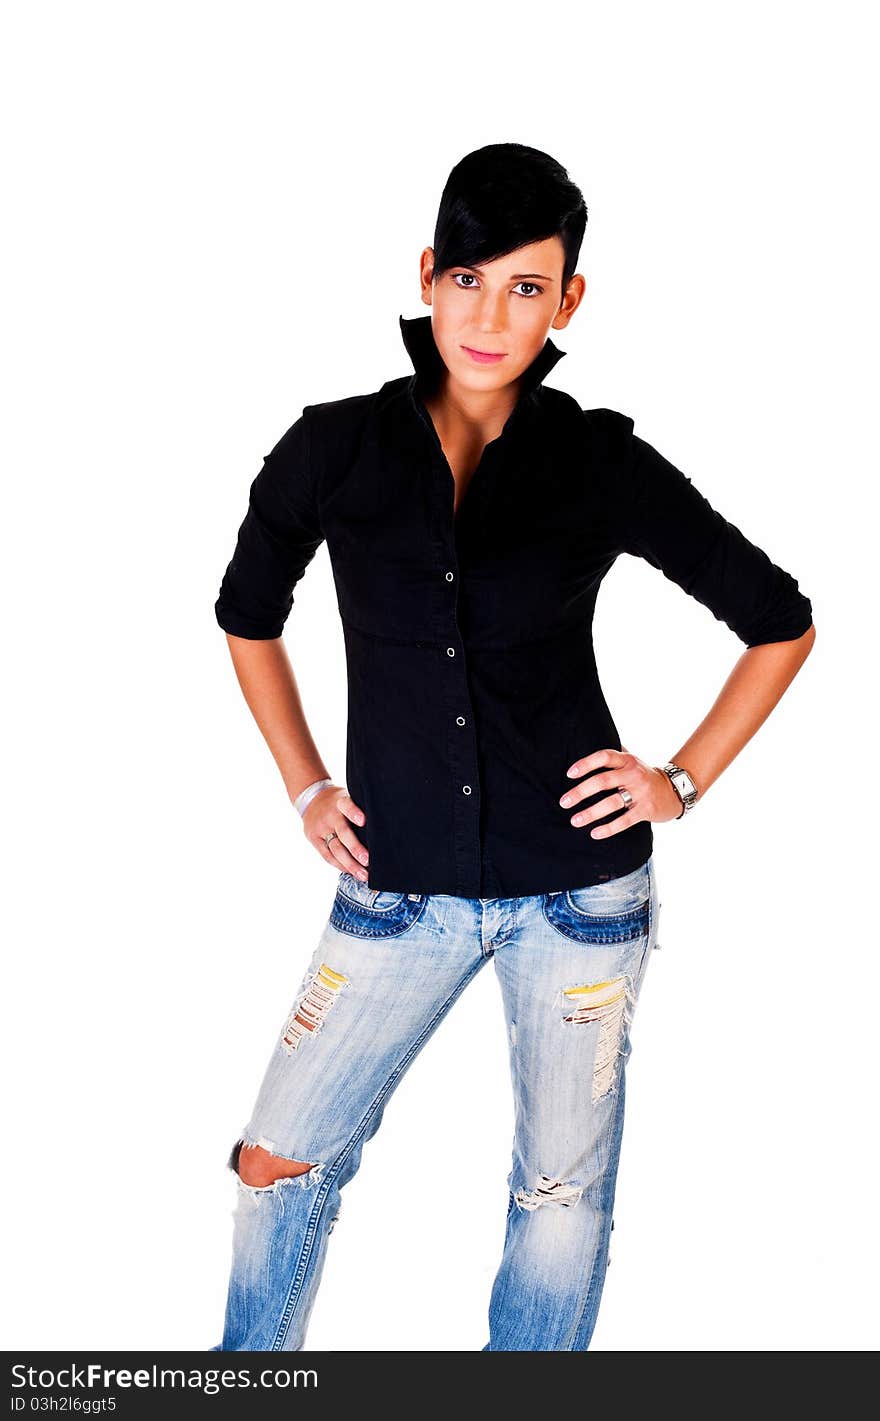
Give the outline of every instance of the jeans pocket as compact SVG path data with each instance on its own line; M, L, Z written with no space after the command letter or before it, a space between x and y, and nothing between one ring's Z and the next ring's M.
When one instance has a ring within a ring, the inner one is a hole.
M398 935L412 928L422 915L427 904L427 895L374 889L359 880L347 871L341 871L338 878L336 893L329 920L331 925L339 931L360 938L384 938Z
M543 895L542 908L545 919L562 936L575 941L598 944L616 944L629 942L648 935L651 924L651 885L649 868L646 863L634 871L615 879L592 885L561 890Z

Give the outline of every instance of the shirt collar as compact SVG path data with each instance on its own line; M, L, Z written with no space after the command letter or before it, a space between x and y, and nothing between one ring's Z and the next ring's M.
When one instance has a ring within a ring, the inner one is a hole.
M432 321L429 314L414 318L407 318L400 314L399 321L402 340L414 367L414 372L408 387L411 397L427 392L445 367L433 336ZM533 396L546 377L567 352L559 347L548 337L540 351L519 378L520 399Z

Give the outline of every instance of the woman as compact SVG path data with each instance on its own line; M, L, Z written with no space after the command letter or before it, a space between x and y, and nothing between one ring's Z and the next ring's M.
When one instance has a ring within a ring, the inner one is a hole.
M633 1013L659 924L651 826L689 813L772 711L814 643L810 602L793 578L713 508L684 475L635 433L632 418L608 409L587 410L543 380L564 354L547 335L568 325L585 292L576 267L587 216L582 194L550 156L519 144L494 144L468 155L452 171L442 196L433 245L421 254L421 297L432 313L399 322L414 371L368 394L308 406L263 462L215 607L244 695L270 747L312 847L337 872L332 909L277 1038L254 1109L228 1160L238 1178L234 1247L222 1350L301 1349L341 1197L399 1079L469 981L492 958L503 993L516 1112L505 1243L489 1304L489 1350L587 1350L593 1332L607 1265ZM662 767L623 749L599 683L590 633L599 584L622 551L645 558L727 624L747 646L709 714ZM348 662L348 726L345 784L332 779L307 726L281 636L296 584L324 538L331 558Z

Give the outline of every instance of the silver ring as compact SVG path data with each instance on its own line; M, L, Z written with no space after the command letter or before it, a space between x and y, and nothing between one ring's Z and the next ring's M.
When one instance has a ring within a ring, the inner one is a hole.
M617 791L622 797L625 808L629 809L632 805L634 801L632 796L626 788L622 787L618 787Z
M338 837L337 831L333 830L328 836L324 836L324 840L325 844L329 847L330 842L334 837Z

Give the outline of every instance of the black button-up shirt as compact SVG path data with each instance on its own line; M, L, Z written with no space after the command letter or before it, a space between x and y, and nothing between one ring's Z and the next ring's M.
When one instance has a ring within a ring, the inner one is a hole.
M377 392L308 405L267 456L250 489L249 505L214 608L219 625L234 636L256 639L278 638L293 604L292 590L324 539L331 559L347 658L348 712L345 784L367 819L356 831L370 852L368 886L382 890L488 897L528 895L588 885L631 872L652 852L652 826L647 820L600 840L574 825L558 799L572 784L566 767L595 750L621 743L597 676L591 626L599 585L621 552L643 557L722 620L747 646L797 638L811 625L812 606L793 578L715 509L685 475L634 433L633 419L609 409L583 410L571 396L542 382L565 353L549 339L521 378L517 402L498 437L489 442L454 514L455 481L423 399L443 369L428 315L399 321L414 373L385 382ZM614 798L606 823L625 811ZM605 790L577 805L581 809L601 800Z

